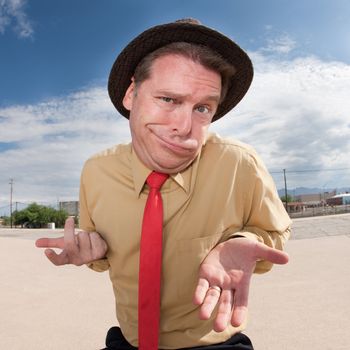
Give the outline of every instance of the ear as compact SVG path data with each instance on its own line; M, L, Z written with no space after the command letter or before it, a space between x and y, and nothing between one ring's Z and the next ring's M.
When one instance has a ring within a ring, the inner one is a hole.
M135 95L135 87L134 78L132 78L132 81L125 93L123 100L123 105L126 109L130 111L132 107L134 95Z

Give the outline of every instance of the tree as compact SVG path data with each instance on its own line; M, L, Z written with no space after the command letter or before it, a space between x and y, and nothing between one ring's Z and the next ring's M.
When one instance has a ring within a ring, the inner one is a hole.
M15 211L13 214L13 220L15 225L21 225L22 228L28 220L28 216L29 214L27 210L25 209L20 211Z
M36 203L32 203L26 208L20 211L15 211L13 216L15 225L21 225L21 227L39 228L46 227L49 222L54 222L57 227L63 227L65 221L68 216L67 212L63 210L56 210L50 207L43 206Z
M54 220L51 222L55 222L56 227L64 227L65 222L68 216L68 214L65 210L61 209L55 211Z
M8 216L4 216L0 218L3 220L2 221L2 225L5 226L10 226L10 217Z
M286 196L281 196L280 198L283 203L287 203L286 202L288 203L293 201L293 197L291 195L287 194L287 199L286 201Z

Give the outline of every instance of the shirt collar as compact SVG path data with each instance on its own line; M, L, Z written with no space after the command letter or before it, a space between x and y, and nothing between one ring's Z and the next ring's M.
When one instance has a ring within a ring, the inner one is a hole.
M147 178L152 171L145 166L139 159L132 147L131 148L131 161L135 192L138 197L142 191ZM187 168L182 172L175 174L170 175L170 178L188 194L190 192L191 186L192 181L191 180L197 168L199 156L197 156L193 163ZM168 180L163 187L166 188Z

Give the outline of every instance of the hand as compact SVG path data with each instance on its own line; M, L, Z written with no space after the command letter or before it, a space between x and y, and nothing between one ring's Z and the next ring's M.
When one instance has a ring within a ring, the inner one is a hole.
M104 257L107 251L107 244L98 233L94 232L89 233L82 230L75 235L74 218L68 218L65 223L64 232L64 237L56 238L40 238L35 242L37 247L52 248L58 248L63 250L58 254L52 249L45 249L45 254L52 263L56 265L73 264L77 266L83 265Z
M204 320L209 319L215 307L218 306L217 313L214 323L214 331L221 332L228 326L229 322L236 327L242 324L246 317L250 282L251 277L256 265L256 260L266 260L276 264L286 264L288 261L288 255L284 252L269 247L261 243L255 242L245 238L234 238L218 245L210 252L201 265L199 272L199 281L195 292L193 301L195 305L201 305L199 317Z

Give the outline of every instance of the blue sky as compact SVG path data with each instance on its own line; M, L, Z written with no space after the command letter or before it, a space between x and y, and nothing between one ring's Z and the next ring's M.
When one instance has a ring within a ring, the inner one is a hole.
M348 1L331 1L313 0L292 2L283 0L251 1L222 0L216 1L200 0L130 1L100 0L18 1L12 1L23 3L22 11L30 28L21 35L18 31L18 20L6 11L6 5L2 5L3 16L7 15L11 23L2 26L0 72L1 80L7 83L0 86L1 105L32 103L54 96L63 95L91 84L104 83L115 55L130 39L149 26L183 17L197 17L204 23L214 27L231 36L247 50L257 50L266 45L271 38L286 35L298 43L298 49L292 54L313 54L327 60L334 59L349 63L350 57L350 47L346 39L348 34L348 19L350 15L350 6ZM0 3L12 3L9 0L2 0Z
M99 150L129 139L128 125L113 108L106 93L106 82L110 68L119 51L135 36L148 27L184 17L195 17L231 37L250 54L255 67L255 78L249 93L239 106L226 117L213 125L213 131L243 140L256 148L273 174L278 188L283 186L282 176L275 172L287 169L289 188L301 186L331 188L350 186L349 156L350 150L350 49L349 34L350 3L346 0L298 0L294 1L276 0L255 1L243 0L165 0L161 1L71 0L50 1L44 0L0 0L0 208L8 204L10 178L14 179L14 196L17 201L25 203L29 201L52 202L77 198L80 169L85 159ZM292 173L307 169L318 169L323 171L312 173Z

